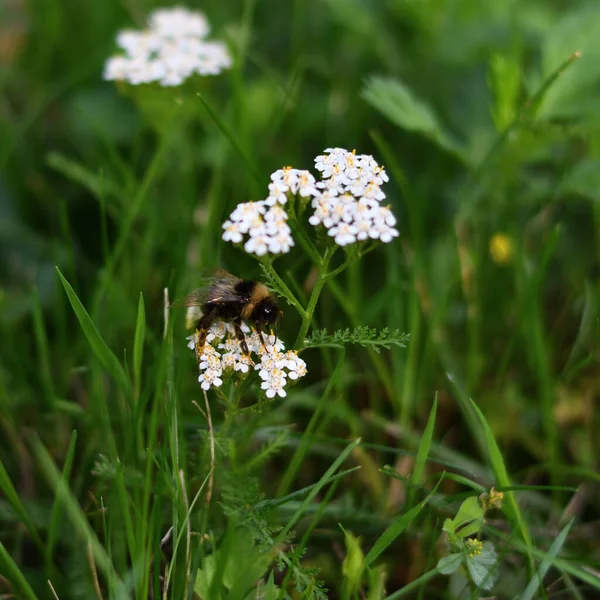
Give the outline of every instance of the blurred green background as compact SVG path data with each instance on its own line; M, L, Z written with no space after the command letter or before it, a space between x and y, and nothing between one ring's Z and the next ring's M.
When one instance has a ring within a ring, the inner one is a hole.
M487 487L494 483L468 399L473 399L485 414L511 474L519 485L571 486L579 491L533 491L522 499L538 547L546 549L566 515L578 518L566 547L577 564L598 568L598 400L600 381L598 364L600 236L600 6L596 1L526 0L419 0L211 1L187 4L207 14L215 39L226 39L235 57L235 68L215 78L197 78L177 89L132 88L101 80L104 60L115 52L115 35L122 27L143 26L147 14L161 4L131 0L5 0L0 7L0 449L3 481L11 480L28 517L21 515L5 490L0 496L0 540L41 597L48 597L48 563L63 574L60 598L92 598L88 565L68 524L46 558L41 556L30 531L45 537L52 519L54 496L34 447L41 442L61 470L74 429L79 436L69 486L96 531L103 531L99 499L112 484L98 464L99 456L118 457L133 469L140 449L129 447L130 415L93 354L69 304L54 266L69 280L109 348L125 364L130 365L140 291L144 297L147 325L141 396L148 401L162 390L163 287L174 299L188 292L204 268L220 266L246 277L261 276L256 262L221 240L220 225L237 203L265 198L270 173L284 165L312 169L313 158L331 145L373 155L389 174L388 199L399 220L400 239L372 253L337 279L321 299L315 324L330 330L361 325L399 329L411 335L407 348L376 353L350 346L341 368L344 375L293 480L291 490L316 482L342 441L359 436L367 443L352 456L363 468L340 486L330 515L309 544L305 561L319 563L331 597L341 595L343 534L336 523L361 535L367 547L403 505L406 489L377 470L387 464L407 476L415 448L438 393L434 472L455 467ZM293 423L292 437L256 473L261 491L274 498L287 464L337 363L333 353L304 353L310 376L288 398L246 425L249 448ZM386 589L391 593L423 573L440 532L439 516L434 513L389 552ZM180 314L175 312L174 383L183 442L193 447L206 423L190 402L200 396ZM309 292L314 271L299 248L276 262L277 272L302 296ZM527 580L523 564L510 560L496 594L511 598ZM206 477L190 453L180 459L189 479ZM290 344L299 323L290 308L281 335ZM452 597L441 577L423 597ZM11 597L16 588L2 572L0 591ZM133 413L140 430L151 411ZM571 597L589 597L574 584Z

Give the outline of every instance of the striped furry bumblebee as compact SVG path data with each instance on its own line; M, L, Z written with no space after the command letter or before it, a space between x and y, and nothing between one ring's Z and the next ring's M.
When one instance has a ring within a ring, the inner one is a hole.
M267 330L270 334L283 315L274 296L262 282L242 279L222 269L218 269L205 286L193 291L183 300L183 304L188 307L186 318L186 327L196 331L194 341L197 358L201 354L209 329L214 322L220 320L232 324L244 355L249 356L249 350L242 327L242 321L247 321L255 326L262 346L266 349L262 331Z

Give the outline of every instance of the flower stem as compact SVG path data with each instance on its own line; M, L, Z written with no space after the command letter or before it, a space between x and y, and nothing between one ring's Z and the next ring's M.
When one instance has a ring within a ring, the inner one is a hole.
M276 281L288 301L292 304L299 314L302 319L306 318L306 311L293 293L274 269L270 260L262 260L261 262L263 266L268 272L271 277Z
M297 238L305 251L315 265L320 266L322 261L321 257L318 251L300 223L292 203L289 206L289 218L293 225L292 230L297 234Z
M319 298L325 284L329 277L328 267L332 256L335 251L335 248L328 247L325 251L324 255L320 262L319 269L319 274L316 282L313 288L302 322L300 330L293 347L300 350L304 344L307 333Z

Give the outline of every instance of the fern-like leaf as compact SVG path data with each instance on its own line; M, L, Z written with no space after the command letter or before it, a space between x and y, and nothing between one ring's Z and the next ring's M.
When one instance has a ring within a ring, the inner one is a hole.
M378 332L375 328L371 328L367 326L360 326L353 329L336 330L332 333L328 333L326 329L320 330L315 330L310 338L305 341L305 348L326 347L343 347L349 344L355 344L370 348L379 353L381 348L390 349L392 346L405 347L409 339L409 334L403 333L398 330L391 330L385 328Z
M278 296L285 299L289 305L293 305L292 300L288 297L288 293L281 285L268 269L261 263L260 266L263 276L263 280L269 289Z

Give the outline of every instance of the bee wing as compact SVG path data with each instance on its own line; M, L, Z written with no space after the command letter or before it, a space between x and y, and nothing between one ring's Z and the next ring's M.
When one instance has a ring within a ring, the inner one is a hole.
M170 308L191 307L200 307L205 303L208 290L208 288L203 287L194 290L187 295L183 298L176 300L170 304Z
M211 274L202 278L203 285L189 293L188 295L181 299L174 301L170 306L174 308L179 307L199 307L205 304L236 303L240 302L240 297L235 291L235 285L242 280L234 275L220 268L210 272Z
M238 283L241 279L222 268L216 268L208 278L211 282L216 283L220 281L227 281L231 284Z

